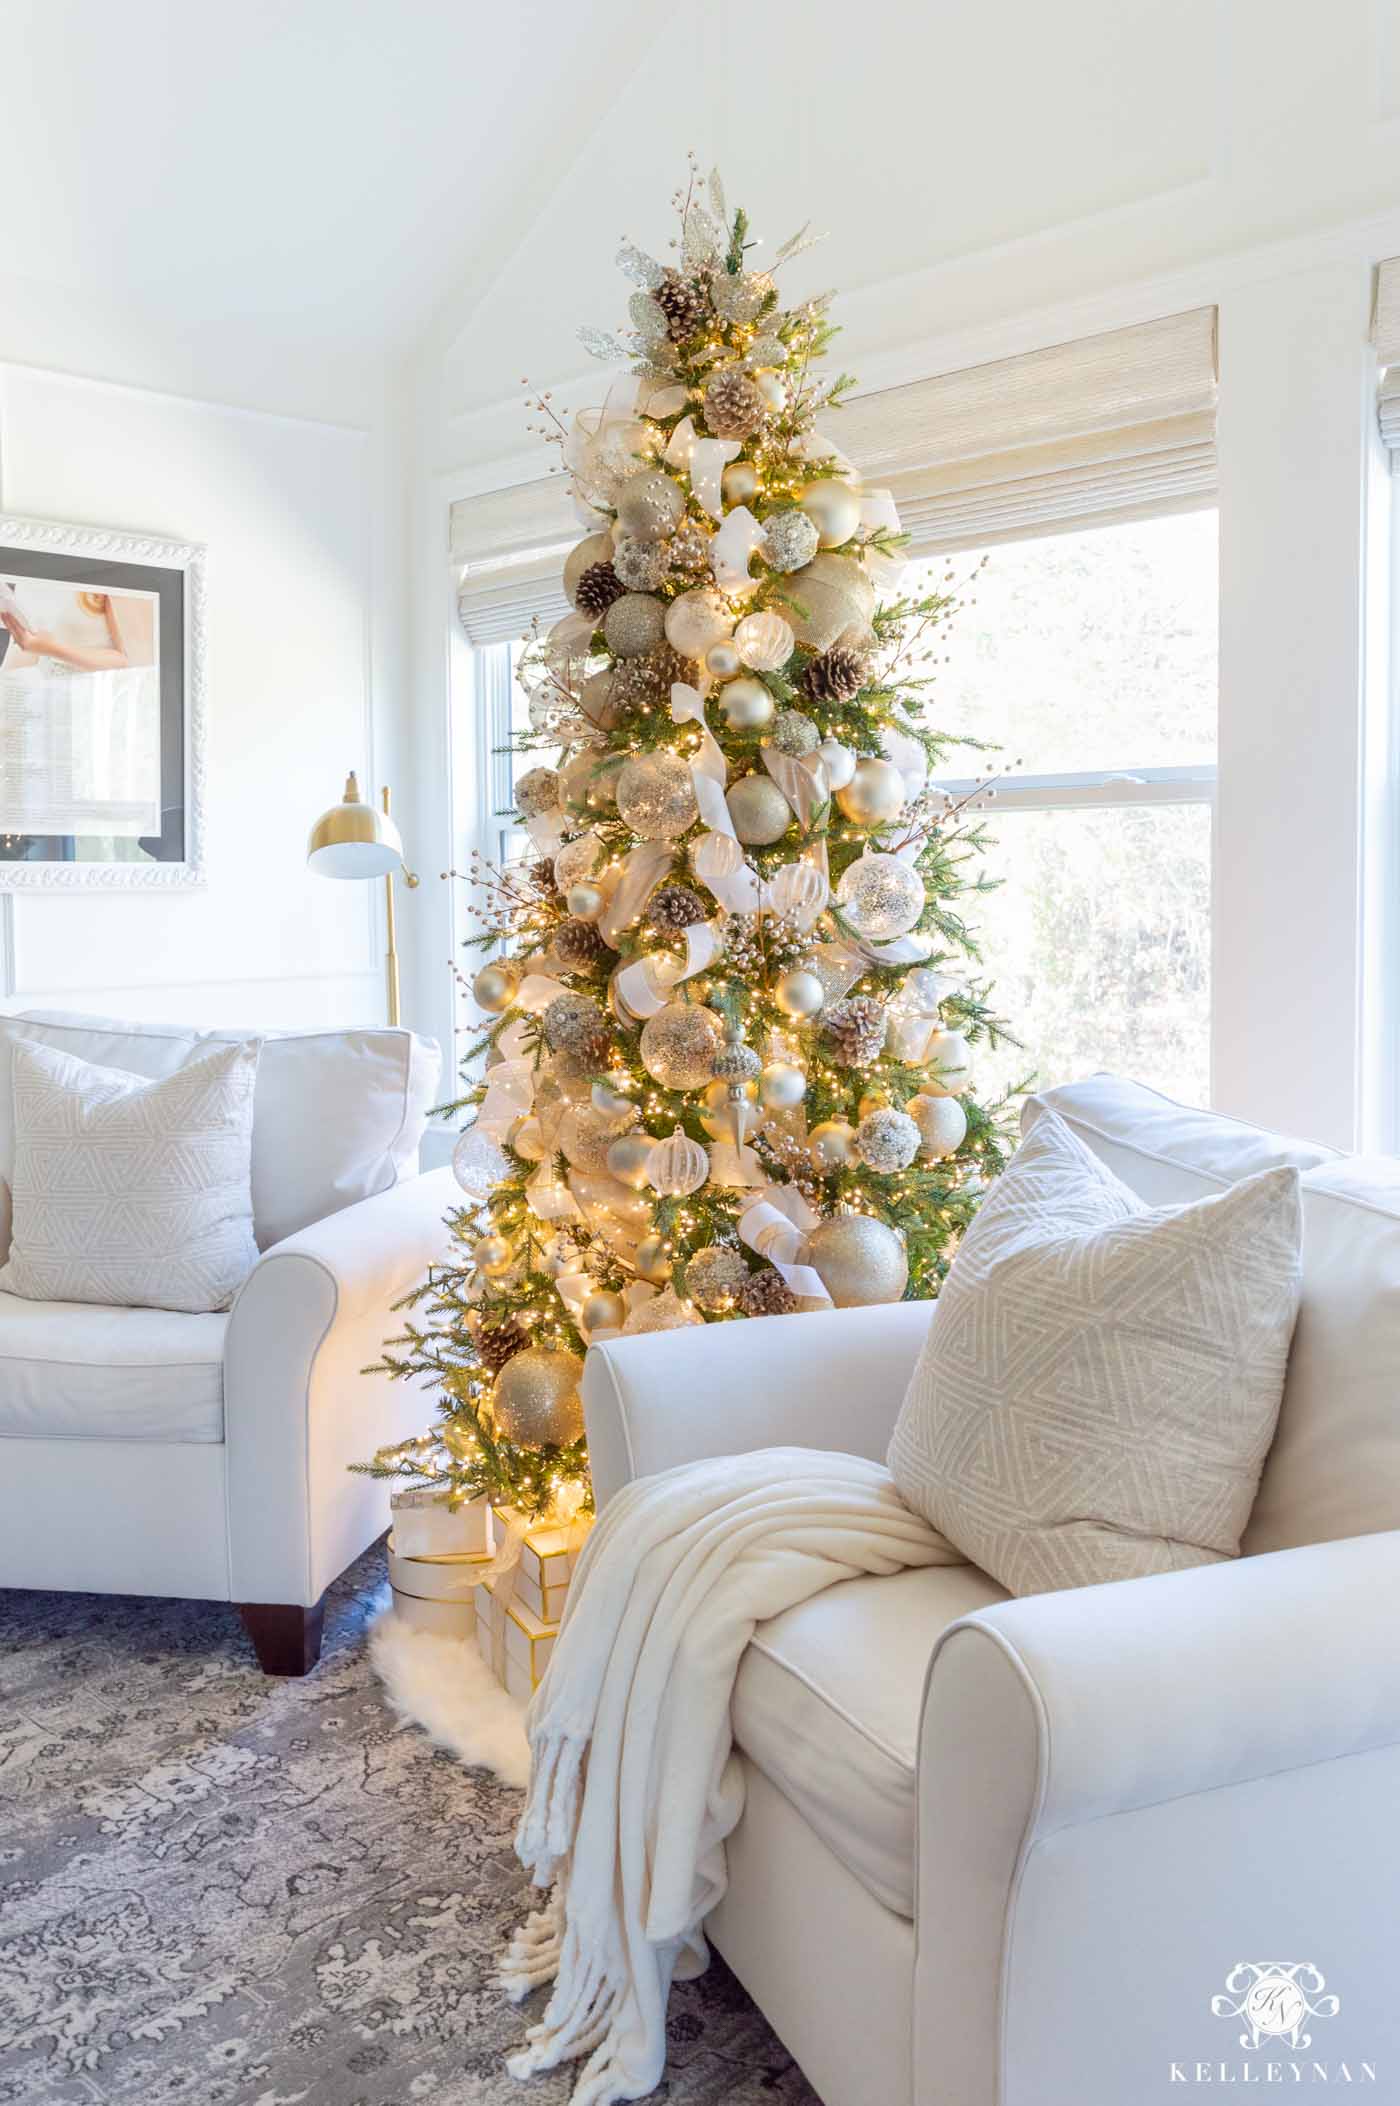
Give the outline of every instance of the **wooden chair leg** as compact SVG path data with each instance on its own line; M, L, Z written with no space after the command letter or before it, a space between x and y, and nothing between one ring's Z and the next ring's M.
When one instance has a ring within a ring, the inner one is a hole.
M239 1613L265 1675L302 1677L316 1667L321 1651L325 1604L324 1596L313 1605L251 1603L239 1605Z

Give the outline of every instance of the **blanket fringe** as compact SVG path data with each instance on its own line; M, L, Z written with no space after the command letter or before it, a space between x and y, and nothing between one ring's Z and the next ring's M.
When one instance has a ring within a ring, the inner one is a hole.
M515 1837L515 1850L522 1863L535 1869L539 1883L549 1880L552 1866L569 1854L577 1824L588 1735L556 1732L532 1740L532 1773L528 1794Z
M531 1913L513 1934L498 1962L498 1978L510 2001L518 2003L535 1988L556 1978L560 1965L564 1924L564 1900L562 1886L556 1886L543 1907Z

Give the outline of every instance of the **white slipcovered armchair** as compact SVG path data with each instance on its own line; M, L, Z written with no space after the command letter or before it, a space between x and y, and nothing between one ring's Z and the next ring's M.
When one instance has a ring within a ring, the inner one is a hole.
M253 1200L260 1259L227 1313L199 1314L28 1301L0 1293L0 1586L210 1598L237 1604L267 1672L304 1674L318 1658L325 1588L388 1524L388 1486L348 1470L382 1444L422 1430L425 1397L412 1385L362 1373L402 1323L391 1309L447 1247L444 1218L457 1192L449 1170L417 1175L417 1147L438 1074L438 1050L405 1031L372 1029L302 1034L204 1032L42 1012L0 1021L0 1246L9 1244L9 1047L17 1034L58 1046L80 1058L147 1076L163 1075L229 1038L264 1036L253 1118Z
M1217 2083L1369 2085L1375 2097L1400 2096L1400 2007L1393 1985L1400 1832L1400 1162L1336 1157L1100 1077L1047 1098L1121 1178L1152 1204L1200 1197L1273 1162L1294 1161L1304 1174L1305 1280L1282 1415L1240 1561L1015 1601L972 1565L849 1580L760 1627L739 1671L732 1711L748 1799L728 1848L729 1889L707 1927L828 2106L1165 2106ZM929 1321L928 1305L902 1305L683 1330L595 1346L584 1378L588 1429L600 1503L625 1481L700 1456L789 1443L882 1456Z

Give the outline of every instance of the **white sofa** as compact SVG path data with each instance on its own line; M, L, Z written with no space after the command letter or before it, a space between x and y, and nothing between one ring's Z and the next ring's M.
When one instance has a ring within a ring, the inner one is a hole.
M1201 1196L1269 1163L1292 1160L1304 1174L1305 1285L1280 1423L1241 1560L1110 1586L1012 1600L973 1566L848 1581L761 1627L742 1664L732 1710L748 1786L745 1813L729 1845L730 1885L708 1928L828 2106L1162 2106L1211 2084L1366 2087L1375 2098L1400 2097L1400 2000L1394 1992L1400 1829L1400 1162L1341 1158L1100 1078L1047 1096L1123 1180L1153 1204ZM594 1347L584 1379L588 1429L600 1502L626 1480L705 1454L792 1443L882 1456L931 1312L909 1304L672 1332ZM1259 2040L1239 2003L1255 1982ZM1302 2021L1297 2039L1269 2033L1283 2016Z
M444 1219L456 1191L448 1170L417 1176L417 1146L438 1076L438 1049L399 1029L283 1034L212 1033L37 1011L0 1021L0 1257L9 1246L9 1046L24 1035L108 1066L157 1077L229 1038L264 1037L254 1109L252 1198L260 1259L227 1314L189 1314L0 1298L0 1586L210 1598L237 1603L267 1672L304 1674L318 1658L324 1589L388 1523L387 1486L348 1470L381 1444L422 1430L425 1398L411 1385L361 1373L403 1321L390 1306L418 1282L448 1242Z

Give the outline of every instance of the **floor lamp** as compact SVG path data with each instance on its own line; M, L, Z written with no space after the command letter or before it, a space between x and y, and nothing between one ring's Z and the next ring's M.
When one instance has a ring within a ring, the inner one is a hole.
M358 880L383 876L385 889L386 925L386 977L389 1025L400 1025L400 994L393 881L397 869L410 889L417 887L420 879L405 866L401 835L390 814L390 793L387 786L381 790L382 810L362 801L355 772L347 777L342 801L322 814L309 833L307 855L308 867L317 874L328 878Z

